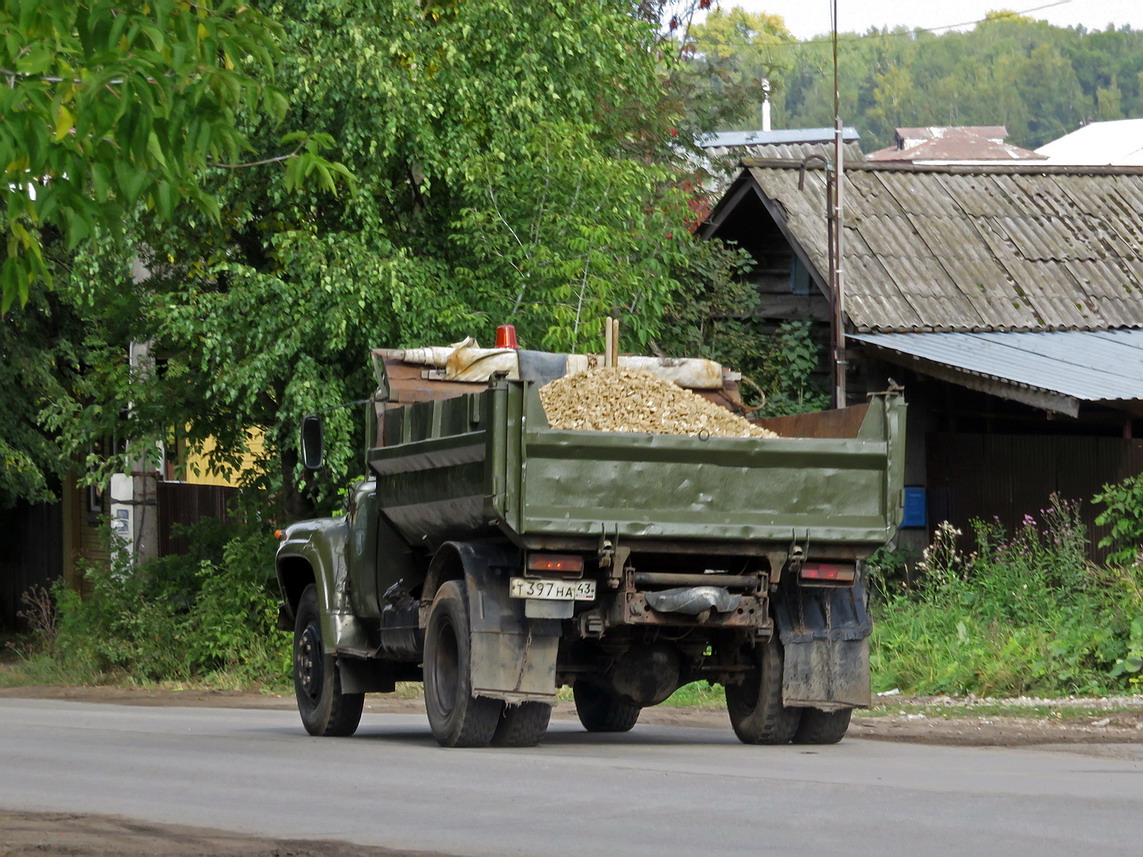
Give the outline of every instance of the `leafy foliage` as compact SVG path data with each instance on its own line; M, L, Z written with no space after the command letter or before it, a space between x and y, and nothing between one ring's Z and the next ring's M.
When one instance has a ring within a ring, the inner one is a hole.
M93 590L86 599L59 583L54 587L55 609L52 620L35 627L31 645L24 647L25 672L33 678L85 682L126 679L137 683L196 681L219 687L285 686L289 672L288 635L275 629L277 597L272 596L264 558L273 548L263 526L243 526L229 532L210 520L196 527L191 540L196 547L192 555L165 557L137 570L120 551L110 568L88 568L84 577Z
M1039 513L1039 522L1028 515L1017 532L1007 534L997 522L973 521L971 553L964 553L958 544L961 534L946 523L941 525L918 567L923 577L916 585L896 579L879 585L872 654L876 685L921 693L974 693L986 695L1093 692L1100 693L1129 689L1128 667L1137 644L1128 629L1143 604L1139 569L1099 568L1085 561L1086 534L1078 515L1078 505L1053 497L1051 505Z
M282 25L277 81L298 96L283 121L337 141L332 155L358 178L354 185L332 190L321 181L298 189L293 172L210 170L203 184L220 206L218 219L186 206L167 221L138 217L125 226L146 270L134 277L118 245L108 240L83 251L61 293L89 310L91 367L70 399L51 402L47 420L71 448L111 431L142 440L162 439L176 426L192 444L214 439L213 464L233 468L249 450L251 428L266 436L260 466L246 477L283 498L286 517L302 517L330 507L337 486L357 467L359 415L335 410L329 420L329 470L315 478L298 467L293 433L301 414L360 398L371 390L369 348L454 341L468 334L488 336L501 321L517 322L523 343L543 347L599 347L599 316L618 311L634 350L656 333L678 286L671 265L696 241L686 228L689 210L654 157L667 157L670 136L645 129L643 105L655 101L660 81L654 31L622 2L513 4L500 0L421 6L379 0L350 7L334 0L291 0L268 8ZM249 109L240 114L240 128L255 148L268 148L278 137L273 123ZM154 371L130 367L113 356L128 340L153 342Z
M778 77L792 56L791 50L797 44L779 16L765 13L754 14L734 6L728 12L717 9L709 13L701 23L691 26L680 39L683 62L673 81L674 88L682 93L686 111L685 130L701 133L724 127L750 129L761 128L759 115L763 94L763 81Z
M7 393L5 405L0 412L0 509L11 507L20 501L39 502L53 499L67 457L57 435L46 428L40 417L40 411L54 401L64 398L78 376L85 335L79 312L51 292L33 295L24 312L9 314L0 319L0 385Z
M457 218L455 244L466 253L455 274L459 286L478 294L487 329L498 319L512 319L525 340L552 351L602 350L602 329L597 321L612 313L624 316L624 334L632 350L642 350L660 327L675 286L670 263L682 256L685 238L679 220L686 203L680 192L669 190L666 170L633 160L601 157L585 134L572 126L540 125L518 160L507 164L490 155L473 162L473 177L486 192ZM659 198L659 208L633 215L629 202ZM673 230L681 231L677 242Z
M766 403L757 413L761 416L777 416L819 410L829 406L830 398L823 369L825 347L818 337L824 332L809 321L786 321L774 328L753 318L757 295L742 275L751 263L745 252L710 242L690 249L679 261L676 277L681 283L676 300L666 311L662 341L668 343L671 356L702 355L741 371L745 379L743 399Z
M1124 565L1131 565L1140 562L1140 553L1143 548L1143 476L1136 475L1117 483L1104 485L1102 492L1093 498L1094 502L1107 507L1094 519L1097 525L1110 527L1110 534L1099 541L1099 547L1112 548L1108 561Z
M1116 661L1111 673L1113 677L1126 676L1132 688L1138 690L1143 684L1143 615L1138 615L1131 623L1127 650L1124 656Z
M202 168L211 164L235 167L251 145L236 120L244 111L281 119L288 103L283 93L268 83L276 61L275 41L281 31L272 17L232 0L158 0L127 7L104 0L24 0L5 4L0 13L0 69L9 85L0 89L0 163L4 170L3 202L7 244L0 280L3 311L15 300L26 302L33 282L52 282L52 265L45 257L41 229L57 231L71 250L101 229L115 235L124 216L139 206L166 220L183 203L190 203L207 216L218 217L217 201L201 183ZM320 157L323 139L296 134L274 142L295 149L279 158L293 159L293 173L304 172L329 184L340 168Z

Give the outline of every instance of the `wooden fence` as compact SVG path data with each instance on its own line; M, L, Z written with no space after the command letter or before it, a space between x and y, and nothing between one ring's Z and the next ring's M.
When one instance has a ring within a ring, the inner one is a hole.
M1048 507L1053 491L1063 499L1081 501L1080 513L1091 539L1089 555L1095 562L1105 560L1107 551L1097 548L1098 541L1109 533L1107 527L1096 527L1094 519L1103 508L1090 501L1107 484L1143 472L1143 440L1097 437L966 434L934 434L927 437L928 517L930 528L946 519L966 533L970 519L991 520L994 516L1011 529L1021 526L1026 514L1040 522L1040 511Z
M174 482L159 482L157 490L158 529L158 555L163 556L187 553L189 549L188 540L182 529L208 517L231 523L237 519L233 508L239 489L231 487L210 485L196 485Z

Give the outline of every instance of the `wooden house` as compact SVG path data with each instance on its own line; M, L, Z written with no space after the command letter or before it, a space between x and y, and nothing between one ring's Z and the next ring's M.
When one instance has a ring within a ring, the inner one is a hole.
M1084 502L1083 515L1090 525L1097 512L1089 500L1103 485L1143 471L1143 279L1143 169L1036 165L944 166L865 162L846 166L843 183L842 317L847 398L854 402L893 383L904 386L909 404L908 465L907 539L924 545L934 524L946 519L963 528L971 518L997 518L1013 526L1046 506L1050 493ZM827 173L818 158L811 161L747 160L700 229L701 235L737 243L753 255L760 314L776 320L803 318L832 326L834 298L829 287Z

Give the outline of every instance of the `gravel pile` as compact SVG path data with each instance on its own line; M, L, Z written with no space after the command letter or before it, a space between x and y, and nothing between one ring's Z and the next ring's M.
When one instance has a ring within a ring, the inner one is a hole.
M641 370L600 368L559 378L542 387L539 392L550 426L556 429L694 435L773 438L779 436L673 383Z

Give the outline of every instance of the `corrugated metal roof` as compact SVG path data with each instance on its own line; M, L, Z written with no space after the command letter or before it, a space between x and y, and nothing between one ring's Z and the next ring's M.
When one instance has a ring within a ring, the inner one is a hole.
M1143 326L1143 168L1069 168L1022 165L978 167L854 163L845 171L846 318L857 332L1093 330ZM748 170L737 181L752 181L781 227L802 250L823 284L828 270L824 171L792 161L745 161Z
M831 127L824 128L790 129L714 132L700 135L695 142L701 147L737 147L759 145L794 145L808 143L825 143L834 141L835 130ZM843 132L843 142L857 141L861 137L854 127L844 127Z
M895 145L872 152L866 158L871 161L946 162L960 162L1028 160L1045 160L1045 155L1004 142L1007 132L1002 126L952 126L954 127L898 128L895 135Z
M1143 330L1118 330L1110 331L1068 331L1008 333L916 333L858 334L849 338L911 359L897 362L914 363L924 372L927 364L995 383L987 391L1022 401L1038 395L1032 403L1075 416L1079 403L1112 403L1143 400Z
M772 159L801 161L812 155L821 156L832 162L834 155L834 144L832 140L827 142L776 144L772 143L723 146L708 146L703 151L712 158L723 158L729 155L737 160L748 159ZM844 144L843 158L846 164L864 161L866 156L857 142L848 142Z
M938 139L946 136L950 133L966 133L1001 142L1007 137L1008 133L1005 126L924 126L920 127L899 127L895 129L895 138L908 144L915 141Z

